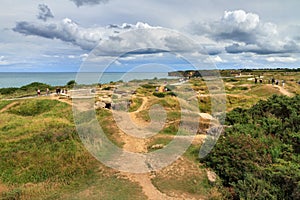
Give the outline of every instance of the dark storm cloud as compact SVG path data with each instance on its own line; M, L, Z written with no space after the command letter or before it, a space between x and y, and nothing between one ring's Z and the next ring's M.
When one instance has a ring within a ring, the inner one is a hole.
M106 3L110 0L69 0L75 3L77 7L83 6L86 5L96 5L102 3Z
M49 7L45 4L39 4L38 6L39 12L37 16L37 18L43 20L43 21L47 21L49 18L53 18L54 16L51 11Z

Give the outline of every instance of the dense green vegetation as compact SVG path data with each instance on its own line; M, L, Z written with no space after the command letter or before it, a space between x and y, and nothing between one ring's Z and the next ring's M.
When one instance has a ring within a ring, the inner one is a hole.
M42 92L46 91L47 88L51 89L50 90L54 88L50 86L50 85L42 83L36 82L34 82L27 85L23 86L19 88L15 87L5 88L0 88L0 94L9 97L15 97L32 96L30 95L36 94L36 92L39 88Z
M202 160L206 165L214 169L223 181L224 186L230 188L232 198L239 199L300 199L300 106L300 96L296 96L292 98L274 95L266 101L260 101L250 109L237 108L228 113L226 117L226 122L229 126L220 138L212 151L207 157Z

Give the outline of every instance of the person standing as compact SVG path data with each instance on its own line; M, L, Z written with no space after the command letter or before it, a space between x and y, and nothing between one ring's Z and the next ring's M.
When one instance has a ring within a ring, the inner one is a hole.
M50 92L49 88L47 88L46 91L46 95L48 96Z
M286 86L285 85L285 80L282 80L282 87Z
M37 95L40 96L41 94L41 92L39 88L37 91Z

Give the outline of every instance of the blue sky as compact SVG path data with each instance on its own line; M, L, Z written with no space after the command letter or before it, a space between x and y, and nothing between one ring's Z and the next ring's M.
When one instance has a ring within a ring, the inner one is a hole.
M179 69L189 68L180 58L188 56L196 60L205 67L208 62L219 68L270 68L285 67L296 68L300 67L299 53L300 49L300 15L298 11L300 4L297 0L284 1L276 0L257 1L259 0L247 1L205 0L200 1L188 0L184 1L176 0L167 0L163 1L155 0L133 0L129 1L119 0L67 0L55 1L45 0L41 1L31 0L2 0L0 11L0 72L37 72L50 71L55 72L72 71L78 71L81 65L91 60L90 52L97 52L97 63L99 64L114 60L120 55L126 55L116 61L112 66L114 71L121 71L130 69L139 65L150 63L162 64ZM174 53L175 57L158 50L149 52L148 46L158 48ZM134 54L125 54L132 49L141 49ZM188 41L193 41L202 48L196 47ZM141 34L137 33L143 30L148 30Z

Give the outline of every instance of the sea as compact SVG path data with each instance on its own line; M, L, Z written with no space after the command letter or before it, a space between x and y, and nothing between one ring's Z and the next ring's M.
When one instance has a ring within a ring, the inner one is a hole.
M39 82L48 84L52 86L63 86L67 84L71 80L77 80L78 73L74 72L0 72L0 88L15 87L20 87L29 84L33 82ZM159 79L168 78L172 78L169 77L167 72L148 72L144 73L134 72L135 73L115 72L111 73L107 72L102 74L100 73L89 73L85 73L85 77L91 76L92 80L98 80L98 83L108 83L112 81L114 82L117 81L122 80L126 82L133 80L138 80L158 78ZM90 84L89 80L81 82L81 84ZM97 78L95 79L95 75Z

